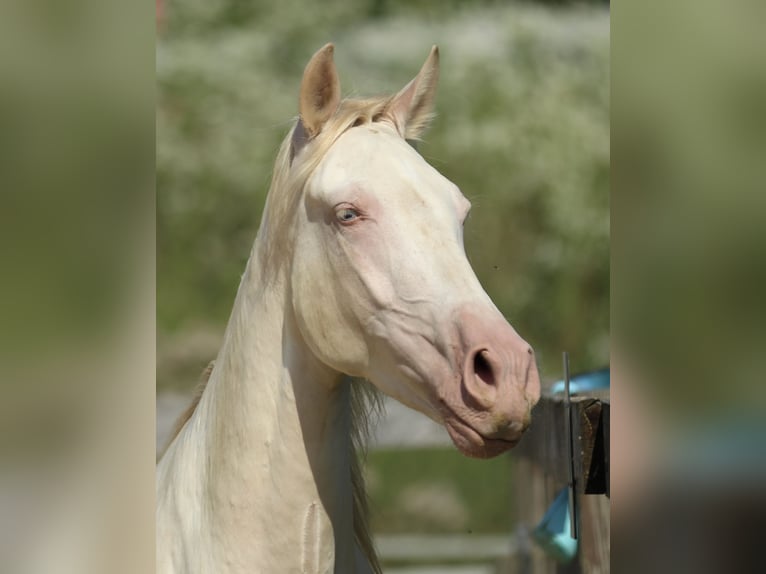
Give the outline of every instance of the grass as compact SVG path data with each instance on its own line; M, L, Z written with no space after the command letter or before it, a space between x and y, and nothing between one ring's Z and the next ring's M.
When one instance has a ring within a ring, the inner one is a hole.
M512 458L507 455L488 460L476 460L465 457L453 448L410 450L382 450L369 452L366 470L371 506L371 526L375 533L475 534L511 532L512 528L511 517Z

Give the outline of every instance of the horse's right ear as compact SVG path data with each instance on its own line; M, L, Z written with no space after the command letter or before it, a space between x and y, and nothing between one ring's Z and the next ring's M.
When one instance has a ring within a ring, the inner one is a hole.
M333 44L328 43L314 54L305 69L300 90L299 110L300 118L293 134L293 154L297 153L303 145L318 134L324 125L336 112L340 102L340 84L333 58L334 48Z
M429 124L433 114L433 108L439 73L439 54L438 47L434 45L429 54L418 75L398 93L393 97L387 109L389 115L394 122L403 138L409 140L417 140Z

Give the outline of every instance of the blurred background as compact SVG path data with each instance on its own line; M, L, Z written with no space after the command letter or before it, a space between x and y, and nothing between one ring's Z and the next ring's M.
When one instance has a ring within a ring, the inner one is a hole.
M604 4L566 5L471 2L290 2L164 0L157 47L157 212L159 368L159 388L189 385L215 352L257 229L276 151L297 114L297 94L303 68L315 49L333 40L344 95L388 93L398 90L416 74L433 43L441 47L442 69L435 121L419 149L425 158L462 189L475 205L466 234L467 253L483 285L514 326L535 348L545 377L560 376L560 351L569 350L575 371L601 366L608 360L609 226L609 12Z
M314 51L330 40L336 44L335 56L344 96L394 93L415 76L433 43L441 50L441 78L436 104L437 117L418 148L422 156L461 189L474 205L466 230L467 255L486 290L517 331L534 346L545 382L561 378L561 351L570 351L573 372L603 367L609 363L609 9L607 3L371 0L361 1L157 0L157 376L159 445L207 363L215 357L260 219L276 152L296 116L299 84L304 66ZM511 500L514 471L513 454L485 462L461 457L443 430L397 404L390 404L373 442L366 469L372 500L372 523L386 566L403 568L413 564L462 564L465 572L491 572L498 556L507 553L509 536L516 528ZM429 550L426 535L455 536ZM407 544L421 550L408 555Z
M317 47L334 40L345 93L395 90L413 76L433 42L441 44L444 64L437 118L420 151L463 189L477 205L467 230L469 255L488 291L538 351L545 380L559 377L559 350L568 348L576 372L606 360L606 179L611 115L612 391L618 404L611 454L613 561L618 572L760 572L766 509L765 274L766 3L747 0L650 0L601 3L377 2L270 3L209 0L132 3L115 0L10 0L0 4L0 455L0 561L3 573L151 573L154 562L155 405L187 399L186 390L214 354L258 220L277 143L290 127L302 66ZM489 548L517 525L503 489L526 480L514 455L484 463L465 460L427 429L408 445L384 425L367 467L375 508L372 522L379 536L429 534L454 524L454 537L483 537L469 548ZM153 176L156 127L158 286L156 293ZM402 414L391 408L384 423ZM481 559L472 572L487 571Z
M420 149L430 162L461 186L477 205L467 229L469 256L492 297L538 351L545 380L559 378L558 352L568 349L576 372L606 361L606 173L611 154L612 393L618 404L611 454L613 560L619 572L760 572L766 511L765 258L766 58L766 3L747 0L650 0L601 3L373 2L274 3L209 0L128 3L117 0L10 0L0 4L0 434L0 563L5 573L151 573L154 561L155 406L188 401L187 390L215 351L256 227L277 143L290 128L302 66L317 47L334 40L345 94L395 90L414 75L432 43L441 44L444 65L437 120ZM517 526L506 488L524 481L517 454L483 463L462 458L429 428L407 443L384 423L403 415L392 407L383 422L368 464L377 539L405 535L474 537L468 548L490 548ZM158 288L155 292L154 171L156 128ZM486 572L486 559L469 567Z

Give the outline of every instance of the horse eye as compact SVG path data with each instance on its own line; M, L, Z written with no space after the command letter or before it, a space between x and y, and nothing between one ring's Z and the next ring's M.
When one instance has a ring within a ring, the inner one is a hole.
M359 217L359 213L355 210L351 208L344 208L336 211L336 216L339 221L343 223L347 223L351 222L355 220Z

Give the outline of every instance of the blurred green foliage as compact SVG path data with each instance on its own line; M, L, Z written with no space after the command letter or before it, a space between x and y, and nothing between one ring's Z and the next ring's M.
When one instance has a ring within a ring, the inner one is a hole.
M487 460L470 459L451 447L411 450L376 450L368 453L365 468L368 490L371 502L371 524L376 533L418 532L453 534L508 532L512 531L512 495L513 458L507 455Z
M560 378L560 351L569 350L574 371L592 368L608 363L609 292L609 13L601 4L558 7L531 4L402 2L297 2L180 0L166 3L157 46L158 107L157 112L157 291L159 385L194 383L198 371L216 352L193 359L193 368L163 370L163 357L173 345L183 346L184 333L198 329L222 332L258 225L276 151L297 112L297 96L302 69L311 54L325 42L334 41L344 95L362 95L396 91L414 76L433 43L441 46L442 70L436 120L419 148L424 157L459 186L475 206L466 228L466 250L483 285L514 326L536 348L544 379Z
M671 6L654 0L638 6L623 5L615 15L621 31L615 44L622 66L615 68L614 95L622 104L613 117L615 185L613 196L615 283L615 337L648 387L679 415L709 422L723 413L740 420L744 411L766 406L766 388L763 384L766 271L763 215L766 211L764 187L764 159L766 155L766 43L759 24L766 16L764 3L678 2ZM650 22L654 40L647 45L644 32Z

